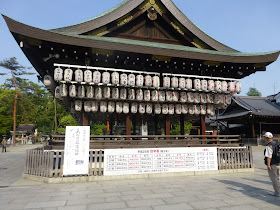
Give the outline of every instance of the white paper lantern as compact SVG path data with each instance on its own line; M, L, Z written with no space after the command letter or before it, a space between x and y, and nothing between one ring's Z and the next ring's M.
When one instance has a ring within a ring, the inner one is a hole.
M200 110L200 105L194 105L194 114L199 115L201 113Z
M61 98L60 91L60 86L57 86L55 89L55 98Z
M108 104L108 112L111 113L115 112L115 102L109 101Z
M144 82L144 78L143 75L137 75L136 78L136 84L138 87L142 87Z
M241 83L240 82L236 82L235 85L235 91L236 93L240 93L241 91Z
M82 109L82 101L78 100L76 100L75 103L75 111L81 111Z
M91 86L87 86L86 89L86 97L89 98L93 98L94 96L94 88Z
M194 105L193 104L189 104L188 107L188 113L192 115L194 114Z
M179 78L179 88L184 89L186 85L186 83L185 78Z
M188 104L182 104L181 106L181 110L182 114L187 114L188 112Z
M187 93L185 92L180 92L180 102L184 102L183 103L187 102Z
M129 103L125 102L124 104L123 102L123 112L124 114L128 114L129 112Z
M214 98L212 94L207 94L206 96L207 100L207 103L214 103Z
M119 99L119 89L117 88L113 88L112 91L112 98L115 99Z
M64 72L64 80L69 82L72 81L73 71L69 68L67 69L65 69Z
M100 112L104 113L107 112L107 102L103 101L101 101L100 104Z
M125 88L121 88L120 91L120 99L124 100L127 99L127 90Z
M215 84L213 80L208 80L208 91L214 91L215 89Z
M123 107L121 102L117 102L116 105L116 112L118 113L122 113L122 109Z
M61 84L60 87L60 96L62 97L66 97L68 93L68 90L66 89L68 89L66 84Z
M135 86L135 75L133 74L129 74L128 77L128 85L131 86Z
M92 82L92 76L93 78L92 73L90 70L86 70L85 72L84 70L84 81L88 83Z
M63 70L62 69L58 67L58 69L57 67L54 71L54 80L57 81L62 81L63 79Z
M168 109L168 114L173 115L174 113L174 104L169 104Z
M144 90L144 100L146 101L150 101L150 99L151 95L150 90Z
M201 84L199 79L195 79L193 82L193 86L195 90L201 90Z
M166 101L170 101L171 102L173 100L173 96L172 91L166 91Z
M187 101L190 103L194 103L194 94L192 92L188 92L187 95Z
M200 114L202 115L206 115L206 109L207 111L206 105L200 105Z
M128 90L128 99L131 100L135 100L135 90L130 88Z
M161 114L161 105L159 104L155 104L155 109L154 107L155 114Z
M135 114L136 112L137 114L137 103L132 103L131 106L131 113Z
M182 109L181 104L176 104L175 107L175 113L177 114L181 114L182 113Z
M69 96L72 97L76 97L77 96L77 92L76 87L75 85L70 85L69 88Z
M179 99L179 92L173 91L172 94L172 101L177 102Z
M159 95L158 99L159 97L159 101L164 102L165 100L165 92L163 91L159 91L158 95Z
M194 93L194 103L200 103L200 94L198 93Z
M51 76L49 75L45 75L44 78L43 82L45 86L49 88L53 88L55 84L55 83Z
M222 104L226 105L226 95L225 94L221 94L221 100L220 104Z
M235 83L233 82L229 82L228 85L228 91L233 92L235 92Z
M105 84L109 84L110 82L110 73L108 72L103 72L102 75L102 83Z
M160 87L160 80L159 76L153 76L152 80L153 86L153 87L157 88Z
M91 112L92 108L91 110L91 102L89 101L85 101L84 104L84 111L87 112Z
M145 82L145 86L150 87L153 85L152 82L152 77L150 75L146 75L144 80Z
M169 107L168 104L163 104L162 107L162 114L168 114Z
M102 99L102 91L101 87L97 87L96 89L95 87L95 98L98 99Z
M92 112L97 112L99 109L98 102L94 101L91 101L91 104Z
M222 88L221 86L221 91L224 92L226 92L228 87L228 85L226 81L222 81L221 84Z
M189 77L188 79L185 79L185 88L188 89L192 89L192 81Z
M101 81L101 73L98 71L94 71L93 74L93 81L92 79L93 83L99 84Z
M84 98L85 96L85 87L83 86L78 86L78 93L77 94L78 98Z
M84 74L82 70L81 69L77 69L76 71L75 69L75 81L78 82L83 82L83 76Z
M207 98L205 93L201 93L200 96L200 100L202 104L203 102L203 104L207 103Z
M157 90L153 90L151 93L151 100L154 101L158 101L159 95L158 91Z
M222 95L221 94L217 94L213 96L214 100L214 104L218 104L222 103Z
M214 85L215 87L215 91L217 92L221 92L222 90L221 81L215 81Z
M176 77L172 77L171 80L171 87L176 88L178 88L178 78Z
M202 81L201 79L201 90L203 91L207 91L208 87L208 85L207 80L203 79Z
M145 104L141 103L139 105L138 111L140 114L144 114L145 112Z
M103 90L103 97L106 98L110 98L111 96L111 91L109 87L105 87Z
M207 115L214 116L215 114L215 109L213 105L211 104L207 104Z
M128 83L128 81L127 74L123 73L120 75L120 85L126 86Z
M232 99L230 95L226 95L224 96L225 98L225 102L227 105L231 104L231 99Z
M136 100L142 101L144 96L143 95L143 90L141 89L137 89L136 92Z
M119 74L118 72L114 72L111 74L111 78L112 84L116 85L119 84L120 81Z
M146 103L146 113L148 114L152 114L153 107L152 104L148 103L147 105Z
M163 87L165 88L169 88L170 86L170 77L164 77L163 80Z

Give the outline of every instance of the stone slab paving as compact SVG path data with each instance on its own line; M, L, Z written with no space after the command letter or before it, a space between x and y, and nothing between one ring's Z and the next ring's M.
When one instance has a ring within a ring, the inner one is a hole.
M263 151L264 147L253 147L254 155L255 173L223 174L199 176L187 176L165 177L145 179L101 181L82 183L48 184L22 179L20 178L23 171L23 166L25 154L25 150L33 146L18 146L0 154L0 209L33 209L60 210L65 209L69 210L100 209L121 209L148 210L152 209L157 210L200 209L240 210L244 209L248 210L255 209L280 209L280 198L268 195L272 192L272 186L267 174L266 168L263 164Z

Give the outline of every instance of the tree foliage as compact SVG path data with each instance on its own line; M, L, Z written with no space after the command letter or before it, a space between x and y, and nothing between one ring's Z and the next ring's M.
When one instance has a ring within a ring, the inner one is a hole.
M179 135L181 134L180 129L180 124L174 124L173 123L172 128L170 132L171 135ZM192 126L192 123L188 122L185 122L184 125L184 132L185 134L189 134L191 130Z
M262 96L261 92L260 92L255 88L250 87L248 92L247 93L248 96Z

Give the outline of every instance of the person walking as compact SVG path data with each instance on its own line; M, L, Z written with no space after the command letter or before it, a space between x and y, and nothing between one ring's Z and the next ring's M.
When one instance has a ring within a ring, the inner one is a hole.
M271 132L266 132L264 135L264 137L267 142L267 144L264 153L265 159L265 163L267 166L268 173L274 189L274 194L271 195L275 196L280 197L279 176L279 171L277 170L278 162L277 158L278 146L273 140L273 136Z
M6 143L5 136L2 141L2 154L4 151L4 149L6 153Z

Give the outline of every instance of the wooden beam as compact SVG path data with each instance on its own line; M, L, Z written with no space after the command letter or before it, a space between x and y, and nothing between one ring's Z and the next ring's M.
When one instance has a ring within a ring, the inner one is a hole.
M254 122L251 122L252 133L252 137L255 138L255 129Z
M166 135L170 135L170 119L168 115L166 117ZM168 136L166 139L170 139Z
M131 119L129 113L126 117L126 135L131 135ZM129 140L129 138L126 139Z
M180 134L183 135L185 134L184 127L184 115L182 115L184 114L180 115Z
M201 135L206 135L206 128L205 119L205 115L200 115L200 119L201 125L200 124Z
M88 114L84 112L83 115L83 126L88 126Z

